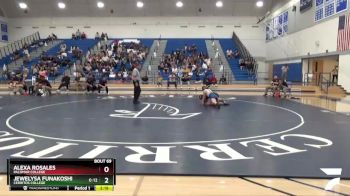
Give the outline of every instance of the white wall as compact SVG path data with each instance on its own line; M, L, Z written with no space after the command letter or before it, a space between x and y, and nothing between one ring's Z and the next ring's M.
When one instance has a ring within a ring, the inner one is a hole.
M269 42L266 45L267 56L267 60L273 61L272 60L293 58L295 57L307 55L308 53L313 54L325 53L327 49L330 52L335 52L336 50L337 44L338 18L335 18L311 27L305 29L297 32Z
M266 54L265 49L265 44L264 27L252 28L252 25L256 25L257 19L254 17L161 17L124 18L118 17L101 18L87 17L80 18L75 17L73 18L17 18L9 19L9 31L11 40L16 40L33 33L39 30L41 37L45 37L54 32L60 38L70 38L72 33L79 29L87 33L90 38L94 36L97 31L102 32L107 32L110 38L157 38L161 35L164 38L210 38L212 35L215 38L231 38L234 30L236 33L249 50L253 56L265 58ZM235 28L235 26L240 25L242 28ZM218 25L224 26L218 29ZM71 25L74 28L66 28ZM83 28L86 26L90 26L90 28ZM187 26L187 28L183 28L180 26ZM199 26L206 26L200 29Z
M339 65L338 84L342 86L349 94L350 90L350 54L346 54L342 55L339 55Z

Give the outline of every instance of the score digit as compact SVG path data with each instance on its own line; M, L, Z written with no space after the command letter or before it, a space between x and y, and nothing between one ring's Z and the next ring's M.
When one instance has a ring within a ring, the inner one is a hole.
M105 177L105 184L108 184L109 182L109 181L108 177Z
M109 172L109 167L107 166L105 167L104 168L104 172L107 173Z

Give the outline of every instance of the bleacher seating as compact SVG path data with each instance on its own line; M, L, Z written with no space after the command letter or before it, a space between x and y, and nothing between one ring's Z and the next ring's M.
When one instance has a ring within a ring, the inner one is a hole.
M237 46L236 45L232 39L219 39L219 41L224 53L225 53L225 57L227 60L230 66L231 70L234 75L236 80L239 81L249 81L253 80L252 78L245 69L241 70L239 64L239 58L232 58L228 59L226 56L226 51L229 49L233 50L237 50Z
M7 65L12 63L12 62L16 60L15 57L14 51L13 53L9 54L5 56L0 59L0 63L1 67L5 64ZM36 43L38 43L42 41L43 40L38 40L40 41L37 41L31 45L28 45L28 52L30 53L35 50L39 47ZM18 54L18 58L20 58L24 57L24 50L23 48L19 48L21 49L17 50Z
M205 39L167 39L167 44L164 53L165 54L167 55L172 53L175 51L179 50L183 50L185 46L190 47L194 45L195 45L197 49L197 53L201 53L206 54L208 53L205 41ZM192 80L204 80L202 79L206 76L204 74L200 76L198 76L195 74L192 75ZM160 73L164 80L168 80L169 74L172 72L170 72L167 74L166 74L162 71L160 71ZM190 56L193 54L190 52L186 52L186 56Z
M165 49L165 54L169 54L173 51L177 50L178 49L182 49L186 46L185 45L189 46L196 45L198 53L199 52L207 53L206 42L205 44L205 39L168 39L166 48Z
M78 46L83 52L83 54L86 54L89 48L91 48L95 45L97 44L98 40L88 39L83 40L79 40L65 39L67 40L63 40L63 42L52 48L45 53L45 55L50 56L57 56L57 55L60 50L60 45L62 44L66 44L67 48L67 51L69 51L72 46ZM40 57L33 59L32 60L32 61L25 65L24 66L28 69L30 70L31 69L33 65L37 64L40 60ZM58 75L62 75L65 71L66 67L65 66L61 66L58 70ZM73 53L68 53L67 59L68 58L71 62L75 62L77 59L74 58L72 54ZM53 80L56 78L54 77L49 77L49 80ZM29 74L29 77L31 77L31 74Z
M138 39L140 40L140 44L141 44L147 48L149 50L151 47L154 41L154 39ZM121 68L122 67L121 63L117 63L114 67L113 72L117 73L121 71L122 71ZM127 70L131 70L132 69L132 65L130 63L126 63L125 66L125 67ZM141 67L143 67L144 61L141 61ZM127 48L129 48L128 45L127 43ZM146 55L147 57L147 54Z

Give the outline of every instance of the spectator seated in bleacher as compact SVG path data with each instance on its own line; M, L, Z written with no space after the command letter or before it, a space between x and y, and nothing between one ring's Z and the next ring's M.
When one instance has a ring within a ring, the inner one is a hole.
M227 80L225 76L224 75L223 73L219 81L219 84L227 84Z
M264 96L267 96L269 90L270 91L271 91L273 96L275 96L275 94L277 91L278 89L279 91L279 80L277 76L275 75L272 81L271 80L271 84L270 86L265 88L265 91Z
M189 87L191 79L192 79L192 75L193 73L188 70L190 69L184 69L182 73L182 77L178 78L180 79L180 82L181 88L183 84L187 84L188 88Z
M177 90L177 78L175 73L173 73L168 76L167 88L169 89L170 84L173 84Z
M81 37L82 40L87 38L87 36L85 32L82 32Z
M73 46L72 48L72 52L73 58L80 59L81 59L83 55L83 51L77 46Z
M228 49L227 51L226 49L226 55L228 59L229 59L233 58L233 54L232 50Z
M100 40L100 35L97 31L95 35L95 40Z
M141 77L142 83L143 84L148 84L148 80L149 80L147 73L145 75Z
M105 41L109 39L108 38L107 33L103 33L102 31L101 36L101 40Z
M246 64L244 63L246 63L245 59L241 58L239 61L239 65L241 70L245 69Z
M63 43L64 44L60 44L60 49L59 53L64 52L66 52L67 46L67 45Z
M51 34L43 41L48 42L53 41L58 39L57 36L58 35L56 35L53 33Z

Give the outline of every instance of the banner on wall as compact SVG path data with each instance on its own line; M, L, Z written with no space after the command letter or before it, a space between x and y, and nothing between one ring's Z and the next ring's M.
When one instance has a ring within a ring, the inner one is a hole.
M266 40L271 40L285 35L288 31L288 11L286 11L266 22Z
M300 0L300 12L304 12L308 10L312 7L312 1L314 0Z
M8 26L6 22L2 21L0 21L0 27L1 25L0 30L0 37L1 41L6 42L8 41Z
M348 0L315 0L315 22L320 21L329 17L347 10L348 8Z

